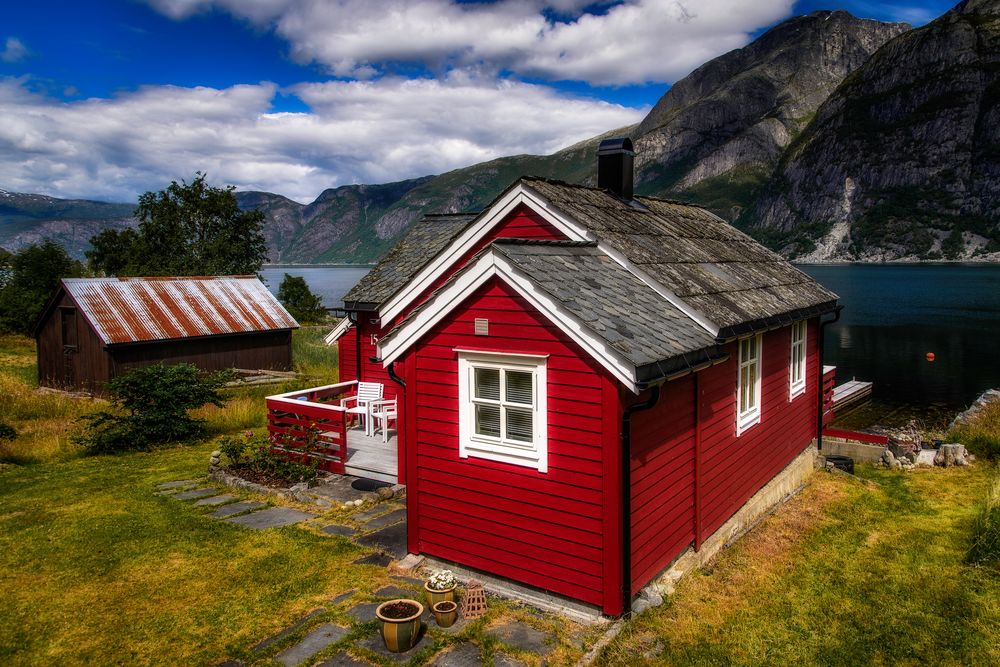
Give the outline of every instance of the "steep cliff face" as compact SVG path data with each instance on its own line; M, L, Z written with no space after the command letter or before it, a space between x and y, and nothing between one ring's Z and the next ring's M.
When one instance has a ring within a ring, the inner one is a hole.
M930 24L892 40L847 79L820 108L814 120L789 149L756 206L740 223L768 239L786 254L812 260L860 259L874 261L915 258L986 258L1000 250L1000 38L1000 0L968 0Z
M862 65L884 43L908 30L909 25L860 19L842 11L822 11L786 20L745 47L711 60L671 87L638 127L636 142L639 191L652 194L675 193L707 205L726 218L734 219L751 200L756 187L767 178L786 147L811 119L820 105L850 72Z

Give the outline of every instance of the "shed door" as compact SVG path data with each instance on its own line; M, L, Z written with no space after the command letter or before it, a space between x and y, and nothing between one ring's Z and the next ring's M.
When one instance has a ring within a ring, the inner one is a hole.
M76 383L75 362L78 349L78 338L76 314L76 310L71 308L60 309L63 371L63 384L68 387L74 387Z

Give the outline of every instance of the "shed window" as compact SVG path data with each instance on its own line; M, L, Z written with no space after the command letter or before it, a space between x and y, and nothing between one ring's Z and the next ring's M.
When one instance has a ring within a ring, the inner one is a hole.
M536 468L541 472L547 472L546 395L546 374L545 357L489 353L459 352L459 367L460 457L476 457Z
M739 340L739 369L737 398L738 402L737 435L752 426L760 422L761 416L761 374L760 369L761 347L761 334Z
M78 343L76 320L76 310L71 308L64 308L60 310L62 343L64 347L76 347Z
M805 391L806 385L806 341L807 329L805 320L792 324L791 331L790 372L790 399L794 398Z

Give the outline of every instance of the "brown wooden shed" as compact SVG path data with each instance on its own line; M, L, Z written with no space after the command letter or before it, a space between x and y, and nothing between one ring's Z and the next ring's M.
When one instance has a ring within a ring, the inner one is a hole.
M256 276L221 276L215 277L90 278L64 280L36 326L39 384L43 386L103 393L107 381L135 367L159 363L192 363L207 371L231 368L291 370L291 331L299 325Z

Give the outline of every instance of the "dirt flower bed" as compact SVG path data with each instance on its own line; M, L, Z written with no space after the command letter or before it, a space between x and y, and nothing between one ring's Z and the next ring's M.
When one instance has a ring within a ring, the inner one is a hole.
M227 460L226 472L249 482L273 488L286 489L296 484L313 481L317 476L317 469L315 465L307 465L286 459L283 455L274 451L265 435L257 435L248 429L242 436L225 436L218 441L218 448L211 461L212 466L221 465L223 455Z

